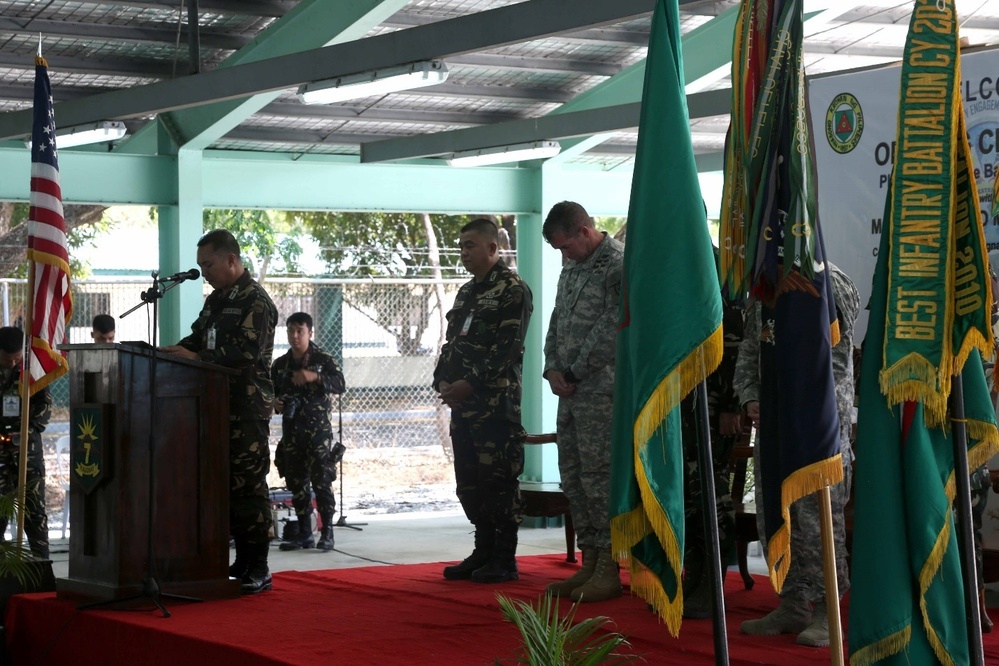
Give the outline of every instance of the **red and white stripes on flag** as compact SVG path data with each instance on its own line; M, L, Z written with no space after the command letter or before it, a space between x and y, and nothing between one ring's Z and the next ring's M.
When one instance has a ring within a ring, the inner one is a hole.
M32 395L68 371L68 364L63 354L55 349L66 340L66 325L72 314L72 298L70 290L70 273L59 175L54 114L46 61L39 56L36 60L32 146L30 201L28 228L28 259L32 264L33 283L28 285L31 290L31 337L29 363Z

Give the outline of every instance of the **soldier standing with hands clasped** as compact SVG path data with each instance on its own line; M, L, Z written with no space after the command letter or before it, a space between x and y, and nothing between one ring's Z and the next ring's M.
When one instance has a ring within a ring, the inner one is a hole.
M570 597L575 601L601 601L619 596L622 591L617 562L612 558L609 518L610 456L618 311L622 282L624 247L622 243L595 228L593 220L582 206L574 202L564 201L552 207L543 226L543 236L566 260L559 278L558 288L545 343L545 376L553 393L558 396L557 431L558 460L562 487L567 497L583 560L581 569L565 581L551 583L545 589L554 596Z
M334 548L333 521L335 502L331 485L336 476L335 465L343 450L341 443L335 442L330 416L332 409L331 394L342 394L345 389L344 376L333 358L313 342L313 319L307 313L299 312L287 317L287 334L291 350L274 361L271 372L276 394L275 410L283 415L283 435L275 454L275 464L279 472L287 481L298 522L298 533L280 546L281 550L309 549L314 546L311 521L313 491L322 524L318 548L329 552Z
M453 445L457 495L466 515L475 528L475 547L471 555L459 564L445 567L443 574L446 579L493 583L519 579L515 558L518 527L523 517L518 478L523 469L525 432L521 423L521 391L524 341L533 307L531 290L498 256L498 227L489 219L479 218L465 225L460 232L461 260L474 279L462 286L448 315L446 337L434 374L433 387L451 410L450 431Z

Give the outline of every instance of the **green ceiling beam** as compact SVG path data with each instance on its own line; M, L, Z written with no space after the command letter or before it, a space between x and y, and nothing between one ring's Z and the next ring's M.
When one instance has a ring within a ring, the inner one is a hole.
M733 7L681 37L685 81L689 83L731 61L733 35L739 7ZM643 59L607 80L582 93L552 112L551 115L600 107L641 101L645 75L645 60Z
M629 20L644 15L654 8L655 0L530 0L397 31L170 80L97 94L57 103L54 108L62 126L72 126L91 121L155 114L273 91L289 90L302 83L417 61L470 53L540 38L549 35ZM31 110L0 112L0 140L28 135L31 127Z
M731 60L734 29L739 9L737 5L681 37L684 74L684 80L689 83L715 70ZM576 97L552 112L551 115L642 100L646 61L643 59L616 75ZM562 141L563 151L574 148L585 138L575 138Z
M473 128L380 141L362 145L362 161L401 160L494 146L521 143L543 139L559 139L564 150L572 151L584 139L592 147L592 131L583 136L579 133L580 129L570 128L560 133L550 129L551 125L560 124L562 114L571 114L573 121L566 118L566 127L580 123L574 119L608 118L611 122L595 130L608 132L637 126L637 110L642 98L645 74L645 59L583 93L540 119L529 119ZM731 61L733 34L739 7L733 7L682 37L684 74L686 82L696 80ZM722 105L710 109L709 114L728 113L730 97ZM626 105L634 106L634 121L624 112ZM535 136L540 132L547 132L546 136Z
M260 61L306 50L359 39L407 4L408 0L340 0L336 2L325 0L303 0L291 11L269 27L249 44L228 58L218 69ZM163 114L161 118L179 145L192 149L205 149L245 120L279 97L283 90L254 95L247 98L225 101ZM119 150L130 151L131 147L126 142Z
M222 155L222 151L208 151L204 163L204 203L206 207L268 208L281 210L408 211L443 213L513 213L532 212L531 170L503 168L454 169L447 166L388 164L360 165L357 160L311 159L232 159Z
M177 170L175 156L122 155L64 150L59 153L61 187L64 201L68 203L85 203L111 205L122 204L176 204L177 192ZM30 154L22 145L20 149L0 148L0 172L6 175L0 179L0 201L27 201L29 197L30 177Z
M330 156L305 156L298 159L286 154L227 151L205 151L201 168L204 181L202 202L205 207L256 208L283 210L400 211L447 213L533 213L532 169L494 168L457 169L438 165L412 164L387 164L359 165L357 158ZM85 203L151 205L178 205L179 169L177 156L82 153L67 150L59 153L64 202ZM0 148L0 173L24 176L0 178L0 201L27 201L29 196L30 156L23 147L16 149Z

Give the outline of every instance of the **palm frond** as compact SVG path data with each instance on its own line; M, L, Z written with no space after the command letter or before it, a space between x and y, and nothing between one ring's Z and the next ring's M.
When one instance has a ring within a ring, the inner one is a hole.
M520 658L517 663L532 666L595 666L599 664L621 664L641 659L640 655L617 653L618 648L630 648L630 644L624 635L609 629L613 622L609 617L601 616L587 619L577 623L575 619L578 603L573 604L564 616L559 611L559 601L548 594L539 598L536 607L529 602L512 600L499 593L497 599L505 619L515 625L520 633L522 641Z

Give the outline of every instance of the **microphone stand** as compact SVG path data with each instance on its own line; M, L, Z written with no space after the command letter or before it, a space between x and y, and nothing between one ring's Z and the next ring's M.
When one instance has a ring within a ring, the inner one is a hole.
M167 593L162 593L157 577L154 555L154 543L153 534L155 499L155 435L157 431L156 387L158 315L158 303L165 293L180 284L183 280L172 281L168 286L164 287L158 271L152 271L153 284L151 288L141 293L141 302L118 317L123 318L145 305L152 303L153 309L152 330L151 334L152 348L149 377L150 415L148 445L148 489L149 493L147 523L147 567L140 591L134 595L82 604L78 606L78 610L90 609L142 599L148 599L157 607L164 617L169 618L171 614L160 600L164 598L192 602L202 602L200 598Z
M352 529L358 531L364 531L360 526L366 526L368 523L347 524L344 512L343 487L343 477L342 464L343 456L342 453L338 461L339 471L339 509L340 515L333 527L342 527ZM342 398L342 394L338 394L338 443L342 445L343 437Z

